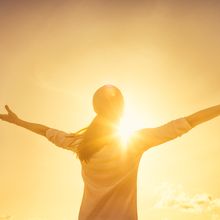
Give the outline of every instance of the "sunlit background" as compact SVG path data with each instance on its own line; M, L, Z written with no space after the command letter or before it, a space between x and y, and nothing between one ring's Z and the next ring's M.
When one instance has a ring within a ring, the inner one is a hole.
M3 105L7 104L24 120L40 123L69 132L74 132L88 125L94 116L92 105L92 95L99 86L108 83L118 86L124 94L126 102L126 114L135 128L157 126L176 118L185 116L204 108L220 103L220 31L219 18L220 2L212 0L208 1L131 1L86 0L64 1L60 0L30 1L6 1L0 0L0 112L5 112ZM138 176L138 211L140 220L220 220L220 117L197 127L180 138L152 149L145 153L142 159ZM58 148L44 138L19 127L0 121L0 219L27 220L76 220L81 202L83 186L79 161L71 152Z

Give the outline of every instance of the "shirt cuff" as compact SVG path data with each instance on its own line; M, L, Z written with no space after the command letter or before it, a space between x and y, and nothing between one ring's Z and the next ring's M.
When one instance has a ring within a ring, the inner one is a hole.
M192 130L192 127L185 117L183 117L174 121L174 125L178 136L180 136L185 133L189 131L191 128Z
M55 135L56 131L56 130L52 128L48 128L50 129L47 129L45 135L48 140L51 140L54 135Z

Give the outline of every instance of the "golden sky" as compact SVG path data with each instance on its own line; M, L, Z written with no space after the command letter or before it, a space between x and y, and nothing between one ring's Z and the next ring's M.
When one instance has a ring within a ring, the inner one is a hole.
M118 86L125 96L127 111L132 119L141 127L154 127L210 106L219 104L220 90L220 68L219 64L220 50L219 1L206 1L126 1L89 0L79 1L19 1L0 1L0 60L1 64L0 97L1 113L6 103L24 120L40 123L69 132L76 131L89 124L94 115L92 107L92 95L99 86L108 83ZM138 179L138 211L140 220L220 220L220 143L219 139L220 117L195 128L180 138L152 149L145 153L141 161ZM83 188L80 171L80 164L72 153L54 146L45 139L26 130L0 121L0 219L27 220L58 220L77 219Z

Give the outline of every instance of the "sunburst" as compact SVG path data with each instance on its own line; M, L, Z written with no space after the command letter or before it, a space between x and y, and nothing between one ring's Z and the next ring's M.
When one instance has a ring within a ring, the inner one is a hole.
M124 147L126 147L129 139L132 133L137 130L141 128L141 122L135 115L130 112L128 113L129 112L125 113L119 125L118 130L119 135L121 138L122 143Z

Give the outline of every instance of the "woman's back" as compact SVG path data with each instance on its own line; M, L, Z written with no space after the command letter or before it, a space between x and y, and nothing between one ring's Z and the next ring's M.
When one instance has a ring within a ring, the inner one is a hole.
M120 219L133 220L137 219L136 191L137 173L140 158L140 154L135 154L131 149L122 147L119 139L118 139L106 145L90 159L89 163L81 162L82 166L82 175L84 182L84 193L79 216L80 220L90 219L97 220L106 219L104 220Z
M93 154L89 161L81 161L82 169L82 175L84 182L84 193L79 216L79 220L113 220L117 219L124 220L137 220L137 206L136 202L137 190L137 174L139 162L142 155L149 148L163 143L178 137L192 129L186 118L179 118L159 127L153 128L147 128L139 130L132 135L126 147L121 144L120 138L116 136L115 138L108 141L100 148L100 150ZM83 135L76 136L54 129L48 129L46 132L46 137L56 145L77 153L77 149L83 141Z

